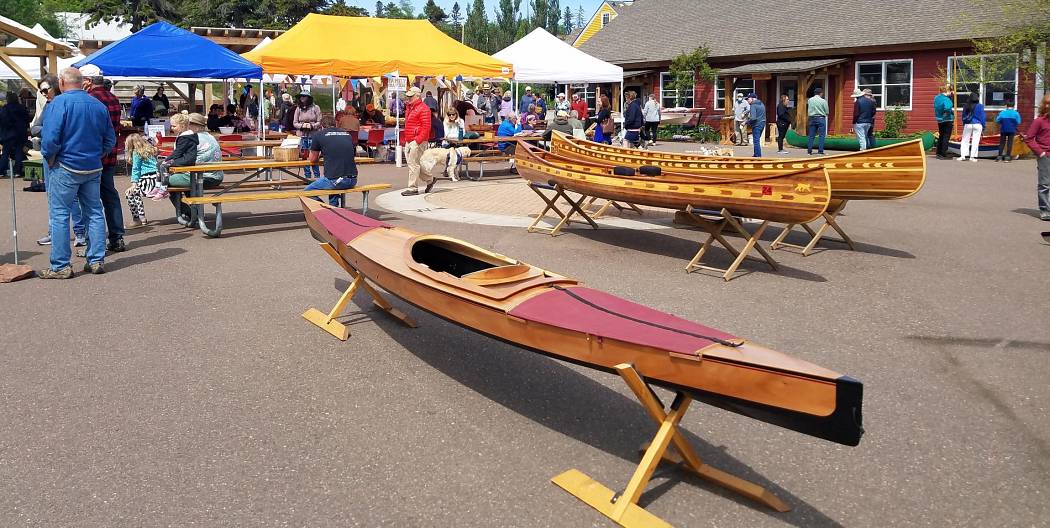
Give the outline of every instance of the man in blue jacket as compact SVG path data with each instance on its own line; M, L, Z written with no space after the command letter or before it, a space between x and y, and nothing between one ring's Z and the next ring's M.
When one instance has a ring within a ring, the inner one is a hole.
M766 110L764 104L755 93L750 93L747 97L747 102L749 106L749 119L748 124L752 127L753 157L762 157L761 145L766 126Z
M863 91L855 90L853 96L855 99L853 111L853 118L852 122L853 130L858 139L860 150L866 150L875 146L874 141L874 134L873 130L876 116L876 103L869 88Z
M77 68L65 68L60 75L61 94L47 105L42 124L41 153L48 166L48 198L50 231L53 235L49 267L37 273L44 279L65 279L74 276L70 263L71 253L69 234L70 210L76 197L87 220L87 245L85 271L94 274L104 273L103 264L106 247L106 227L100 195L100 180L103 168L102 158L114 148L116 139L107 107L83 90L83 77Z
M952 95L953 91L951 86L945 86L942 92L934 98L934 103L935 117L938 124L938 137L936 149L936 157L939 159L952 159L948 154L948 143L953 130L954 120L954 105L952 99Z

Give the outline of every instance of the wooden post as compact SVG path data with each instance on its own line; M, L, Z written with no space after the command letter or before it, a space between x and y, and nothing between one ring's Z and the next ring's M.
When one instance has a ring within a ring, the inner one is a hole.
M829 92L834 92L834 98L829 94L828 100L831 107L834 124L835 122L834 132L829 131L829 134L834 133L839 134L843 133L843 119L846 105L843 98L844 94L844 88L845 76L840 73L835 76L836 82L831 82L831 76L828 81Z
M189 104L190 112L196 112L196 93L197 83L189 83L188 87L189 93L189 98L188 102Z
M210 108L213 103L213 85L210 83L205 83L203 86L203 97L204 109L206 113Z
M795 127L796 131L800 131L804 132L807 128L808 115L807 102L807 93L815 77L815 72L812 71L799 76L796 106L796 123Z
M726 77L724 81L724 114L727 116L733 116L733 78Z

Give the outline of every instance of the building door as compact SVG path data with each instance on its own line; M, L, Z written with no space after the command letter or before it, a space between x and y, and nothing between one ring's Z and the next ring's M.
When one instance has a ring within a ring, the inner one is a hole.
M778 77L777 83L776 98L777 104L779 104L781 94L787 94L789 99L788 104L790 108L794 108L796 105L798 86L798 81L797 77L782 77Z

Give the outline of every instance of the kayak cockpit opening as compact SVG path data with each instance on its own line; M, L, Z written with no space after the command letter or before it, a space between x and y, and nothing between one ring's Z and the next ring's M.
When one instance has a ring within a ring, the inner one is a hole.
M493 268L520 264L517 261L482 249L458 240L441 237L419 237L411 246L411 256L414 261L436 272L444 272L456 277L461 277Z

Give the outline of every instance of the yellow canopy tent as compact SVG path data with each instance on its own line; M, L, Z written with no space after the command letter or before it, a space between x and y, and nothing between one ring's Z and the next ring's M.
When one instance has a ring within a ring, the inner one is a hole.
M511 77L512 65L461 44L434 27L429 21L337 16L308 14L303 20L265 46L243 54L244 58L262 67L265 73L287 73L352 77L375 77L397 71L401 75L495 77Z

